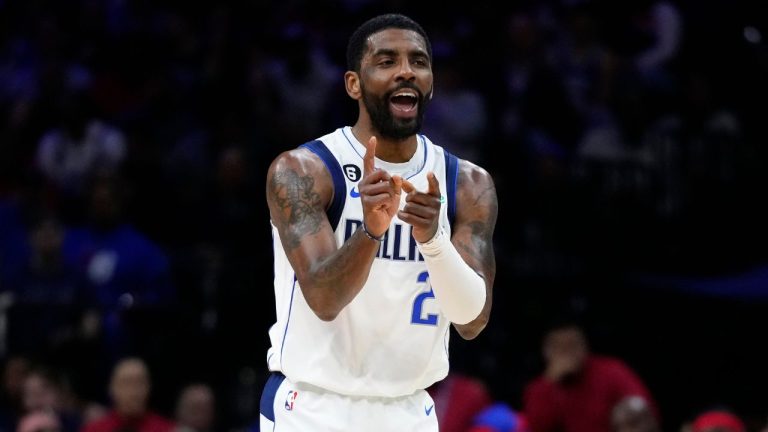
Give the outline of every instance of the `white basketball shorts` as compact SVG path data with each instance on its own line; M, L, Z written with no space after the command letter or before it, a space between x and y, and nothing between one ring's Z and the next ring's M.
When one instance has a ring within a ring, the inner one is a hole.
M426 391L420 390L411 395L394 398L372 397L356 397L343 395L326 391L320 388L304 384L294 384L279 372L272 372L263 390L260 405L260 432L408 432L412 431L425 432L438 432L438 423L434 408L434 402Z

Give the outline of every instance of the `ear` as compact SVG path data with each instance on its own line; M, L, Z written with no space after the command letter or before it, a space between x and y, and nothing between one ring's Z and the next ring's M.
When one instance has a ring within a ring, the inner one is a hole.
M344 76L345 83L345 87L348 94L352 99L358 100L361 98L362 92L360 84L360 77L358 73L353 71L347 71Z

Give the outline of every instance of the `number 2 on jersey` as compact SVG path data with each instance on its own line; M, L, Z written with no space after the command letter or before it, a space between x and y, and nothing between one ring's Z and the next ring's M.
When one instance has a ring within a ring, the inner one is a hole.
M426 314L426 316L422 316L422 310L424 301L435 297L430 285L430 290L426 292L423 292L416 296L413 306L411 322L412 324L431 325L437 325L438 318L438 314ZM418 275L417 282L424 283L428 280L428 272L424 271Z

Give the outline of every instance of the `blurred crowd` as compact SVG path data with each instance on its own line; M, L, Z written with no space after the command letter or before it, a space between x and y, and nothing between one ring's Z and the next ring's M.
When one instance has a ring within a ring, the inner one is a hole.
M437 12L431 3L364 0L200 3L171 0L0 0L0 358L3 368L0 404L0 431L253 430L266 367L267 330L274 320L270 227L264 197L265 168L278 153L355 121L356 107L343 90L346 38L363 21L376 13L396 11L410 15L428 30L434 50L435 96L428 109L423 132L441 146L490 170L501 202L495 245L499 267L492 322L478 341L452 343L453 375L432 389L445 431L508 431L760 431L768 415L764 361L751 332L764 325L765 305L710 301L639 283L645 273L714 277L768 263L765 206L758 205L766 179L766 128L761 105L768 95L768 51L761 35L768 21L753 4L721 0L526 0L491 6L446 0ZM566 309L589 319L591 338L571 327L557 350L540 329ZM598 417L593 424L574 413L569 398L598 386L611 395L584 408ZM611 356L593 360L587 345ZM577 353L568 359L553 353Z

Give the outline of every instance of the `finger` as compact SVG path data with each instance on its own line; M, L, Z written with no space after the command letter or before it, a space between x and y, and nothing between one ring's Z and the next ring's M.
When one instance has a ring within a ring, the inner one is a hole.
M423 217L419 215L411 213L404 209L397 212L397 214L399 219L404 222L417 227L424 227L430 225L431 219Z
M405 192L409 194L414 191L416 190L416 189L413 184L408 181L409 180L401 179L402 188Z
M364 195L371 196L383 194L390 197L394 195L394 190L389 180L382 181L360 186L359 189L360 193Z
M371 136L366 145L365 144L366 150L363 159L364 160L363 175L366 176L375 170L375 155L377 143L377 140L375 136Z
M427 173L428 187L427 194L440 198L441 194L438 181L436 175L432 172Z
M370 173L365 174L362 180L360 181L359 186L361 187L366 184L373 184L381 182L390 182L391 178L390 174L384 170L376 169Z
M366 196L363 200L366 206L371 206L377 209L385 209L391 207L392 203L390 195L386 194L378 194L376 195Z
M439 216L439 210L436 208L428 206L410 203L406 203L401 210L406 213L420 218L427 219L431 220Z
M402 188L404 179L398 175L393 175L391 178L390 182L396 196L400 196Z

